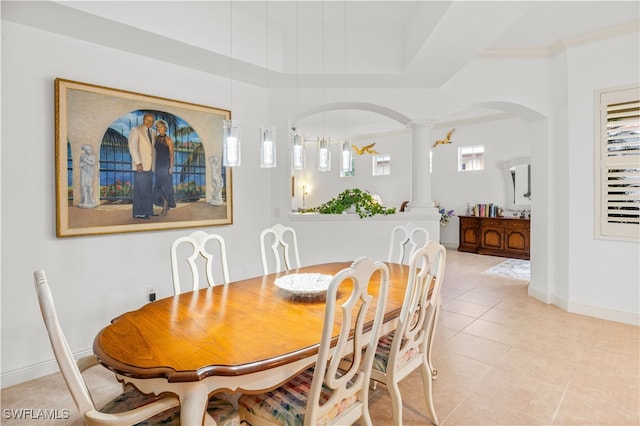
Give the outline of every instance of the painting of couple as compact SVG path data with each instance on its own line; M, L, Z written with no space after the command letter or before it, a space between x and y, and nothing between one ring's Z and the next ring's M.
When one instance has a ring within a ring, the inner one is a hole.
M56 78L56 183L57 237L221 225L232 224L231 170L221 165L223 124L230 116L230 111ZM87 162L87 150L92 154L93 162ZM92 194L92 202L86 202L87 194Z

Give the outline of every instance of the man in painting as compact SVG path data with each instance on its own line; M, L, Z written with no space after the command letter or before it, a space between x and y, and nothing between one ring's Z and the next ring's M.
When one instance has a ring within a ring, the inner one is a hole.
M133 217L140 219L149 219L150 216L158 216L153 211L153 171L155 158L155 151L153 146L156 136L156 131L151 128L154 121L153 115L146 113L143 118L143 124L132 128L128 140L128 145L131 156L134 173L133 194Z

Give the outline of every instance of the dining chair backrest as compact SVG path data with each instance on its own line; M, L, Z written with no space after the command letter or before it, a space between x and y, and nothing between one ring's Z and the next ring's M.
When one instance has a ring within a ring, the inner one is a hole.
M435 277L432 292L430 304L433 312L431 322L428 326L428 339L426 343L427 359L427 363L434 379L437 374L437 370L433 367L432 358L432 353L434 336L441 307L442 299L442 288L444 279L446 263L446 249L442 244L434 243L428 244L427 247L431 263L431 274Z
M275 265L275 269L270 272L279 272L298 268L301 266L297 242L297 237L295 229L278 224L276 224L271 227L263 230L260 235L261 259L262 259L263 271L265 275L270 273L269 266L269 259L273 259L271 263ZM270 239L274 239L270 245L272 256L268 256L266 248Z
M395 331L390 335L383 337L380 341L371 377L375 380L386 384L391 397L394 424L402 424L402 402L398 383L410 373L420 367L422 374L426 404L433 422L438 423L432 396L432 380L435 376L431 361L431 350L441 297L440 296L443 281L446 258L446 250L442 244L431 241L425 246L417 249L411 259L407 284L403 304Z
M94 402L85 383L59 322L52 295L44 271L35 271L34 276L35 286L42 315L49 337L55 357L75 404L80 412L84 413L91 410L95 410Z
M402 309L398 321L389 358L389 365L399 365L401 360L410 352L427 354L428 335L434 318L436 307L439 302L442 283L444 264L446 260L446 251L441 244L432 241L425 247L419 248L411 259L409 275Z
M201 231L197 231L177 239L171 244L171 263L174 291L176 295L186 291L194 291L200 288L200 271L204 271L204 275L209 287L220 283L229 284L229 276L225 242L222 236ZM181 281L181 276L187 275L185 271L185 263L181 263L182 259L186 261L191 277L191 289L182 288ZM221 276L221 279L216 280L215 275ZM219 268L215 269L217 264Z
M44 271L34 271L34 282L41 312L53 351L61 372L75 404L87 425L104 425L135 424L180 405L177 397L170 396L159 398L149 397L150 402L142 407L134 408L129 407L124 411L125 394L121 395L121 403L115 406L117 410L114 414L97 410L93 399L83 378L80 365L84 368L100 365L94 355L76 361L66 339L58 319L51 291Z
M389 270L383 262L360 258L348 268L342 270L333 277L327 290L325 316L318 356L309 392L304 422L305 425L316 425L319 419L326 417L329 411L342 401L352 401L343 405L344 412L333 419L337 424L351 424L360 419L365 419L365 424L371 424L368 408L368 394L370 374L383 320L388 290ZM365 330L367 319L375 312L373 325L368 336ZM347 293L348 299L338 307L337 301L339 293ZM336 344L332 348L336 327L340 328ZM342 362L347 356L351 361L347 369ZM321 402L321 395L330 393L328 400Z
M432 291L432 296L435 295L432 303L437 307L439 307L441 303L441 292L443 283L446 264L446 248L441 244L431 240L425 247L429 257L431 269L431 273L435 279Z
M425 228L410 224L404 225L399 225L394 227L391 232L388 259L389 262L404 264L408 264L417 249L426 245L430 240L429 232Z

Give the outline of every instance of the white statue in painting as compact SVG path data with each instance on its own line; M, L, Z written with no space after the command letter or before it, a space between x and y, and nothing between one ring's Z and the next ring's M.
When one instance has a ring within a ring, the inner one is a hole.
M223 182L222 180L220 164L220 158L214 155L208 158L211 166L211 174L212 196L209 202L212 205L220 205L224 204L222 197Z
M83 152L80 157L80 176L81 198L81 203L78 204L78 207L85 208L95 208L98 204L93 197L93 187L96 164L96 156L93 152L91 145L82 145L81 148Z

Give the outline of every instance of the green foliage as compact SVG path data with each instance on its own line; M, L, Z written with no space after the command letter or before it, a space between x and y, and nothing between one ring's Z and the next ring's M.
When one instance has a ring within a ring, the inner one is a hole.
M321 214L342 214L353 206L354 210L358 214L360 218L369 217L378 214L386 215L395 213L396 208L386 208L373 199L372 195L365 191L356 188L345 190L336 197L317 207L306 210L308 212L317 212Z

